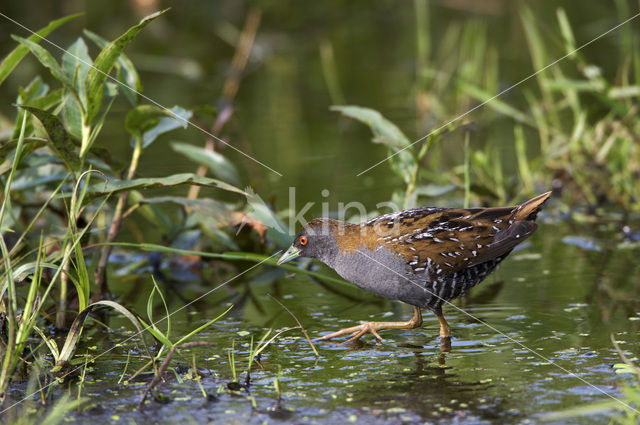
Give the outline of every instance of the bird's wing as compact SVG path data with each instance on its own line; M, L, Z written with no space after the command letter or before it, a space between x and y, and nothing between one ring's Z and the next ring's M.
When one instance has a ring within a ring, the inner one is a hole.
M496 258L506 254L534 232L537 227L534 221L514 221L513 215L517 207L505 207L503 208L471 209L439 209L431 208L408 210L405 215L395 216L394 225L390 225L391 221L387 220L388 234L380 236L378 240L385 246L401 255L416 272L429 268L441 269L446 272L452 273Z

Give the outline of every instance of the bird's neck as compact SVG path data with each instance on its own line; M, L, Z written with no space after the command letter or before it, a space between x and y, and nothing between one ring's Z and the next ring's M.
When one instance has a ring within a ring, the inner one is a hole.
M324 219L322 224L325 226L319 233L323 236L316 242L321 244L321 248L317 252L315 256L316 258L334 269L340 255L341 254L349 253L360 246L361 235L360 232L360 226L346 222L330 219Z
M334 220L330 223L331 230L329 234L330 241L324 245L328 248L323 250L322 254L318 259L335 269L341 257L354 255L358 251L362 249L371 250L375 248L376 240L375 235L366 228L360 225Z

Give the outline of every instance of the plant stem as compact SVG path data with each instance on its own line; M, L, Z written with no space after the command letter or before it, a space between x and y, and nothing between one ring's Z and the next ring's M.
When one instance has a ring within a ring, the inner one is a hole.
M6 319L8 323L8 336L2 364L2 369L0 373L0 402L4 401L9 383L20 353L15 352L17 331L17 319L16 315L17 309L16 289L15 284L9 251L5 243L3 234L0 231L0 248L4 262L7 285L8 300L6 308ZM27 119L27 112L23 112L23 120L11 170L5 184L4 193L4 197L0 211L0 225L2 224L6 208L10 201L11 187L20 157L21 157Z
M233 102L239 87L240 79L248 61L261 20L261 11L254 9L247 15L243 29L238 41L231 65L232 69L228 77L225 81L219 101L223 106L213 126L212 133L216 136L221 132L223 127L233 114ZM197 199L200 190L200 186L195 185L190 187L188 195L188 199ZM197 175L201 176L205 176L207 172L207 165L201 164L197 170ZM213 139L207 139L205 149L213 151L216 147Z
M113 247L109 245L105 245L102 250L98 264L94 275L97 291L95 295L92 299L94 301L99 300L107 289L106 280L106 267ZM124 209L128 200L129 192L120 193L115 209L112 222L108 232L106 242L109 243L113 242L117 236L121 225ZM142 136L141 134L136 137L136 144L132 156L127 176L128 180L132 180L136 173L142 149Z
M66 322L67 299L68 285L68 275L70 264L70 262L66 262L64 265L64 273L61 274L60 279L60 285L58 307L56 314L56 318L55 325L56 329L64 329ZM67 257L71 255L72 243L71 244L67 242L65 249L63 258Z
M467 131L465 132L464 147L464 187L465 191L464 202L464 208L469 208L470 200L470 159L469 136L469 132Z

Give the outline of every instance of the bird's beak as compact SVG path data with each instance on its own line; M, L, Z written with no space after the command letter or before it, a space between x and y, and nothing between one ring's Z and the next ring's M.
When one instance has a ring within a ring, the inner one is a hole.
M277 266L297 258L300 254L300 250L292 245L280 258L277 262Z

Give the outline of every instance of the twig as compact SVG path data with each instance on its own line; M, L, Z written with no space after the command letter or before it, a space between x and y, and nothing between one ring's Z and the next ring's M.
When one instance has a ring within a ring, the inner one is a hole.
M624 353L623 353L615 339L613 334L611 334L610 337L611 340L622 361L634 371L639 382L640 382L640 368L634 364L631 360L628 359Z
M149 384L146 388L140 401L138 405L138 408L142 407L146 399L149 392L158 384L167 368L172 358L174 353L177 348L190 348L202 346L206 346L213 345L213 343L202 341L198 341L194 342L190 342L182 344L179 346L173 345L170 349L161 365L158 369L157 373Z
M260 10L253 9L248 14L233 57L230 73L225 81L219 101L223 106L215 121L212 131L213 134L217 136L233 114L233 102L238 90L241 76L246 66L260 24L261 14ZM188 197L190 199L197 199L200 190L200 186L190 186ZM201 176L205 176L207 172L207 166L201 163L197 170L197 175ZM211 151L215 150L215 143L211 138L206 141L205 149Z
M319 357L319 354L316 349L306 330L296 316L280 301L276 298L270 294L266 294L275 301L286 311L292 316L305 336L311 347L316 357Z

